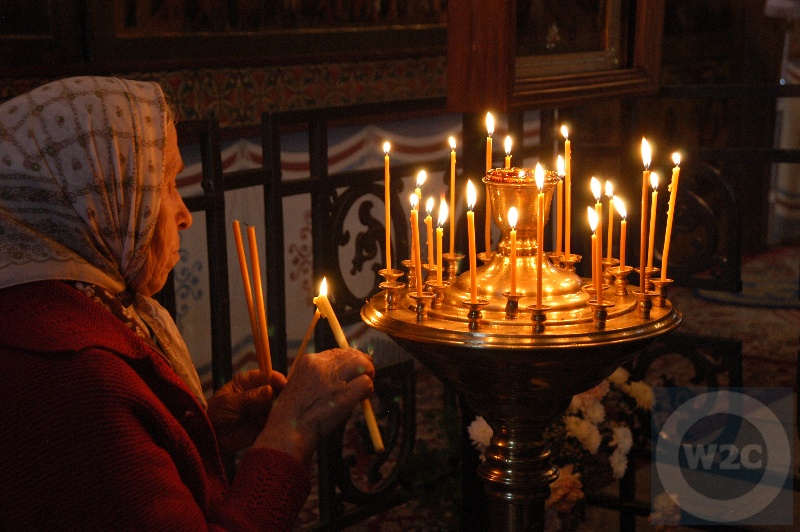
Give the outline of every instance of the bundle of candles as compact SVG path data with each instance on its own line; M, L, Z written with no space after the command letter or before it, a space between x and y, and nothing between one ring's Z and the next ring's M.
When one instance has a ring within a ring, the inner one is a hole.
M591 189L596 201L594 207L588 207L592 246L591 285L595 298L602 293L603 279L603 266L618 265L618 269L632 268L626 266L627 214L624 201L614 194L612 182L606 180L605 191L608 203L607 257L603 260L603 205L600 180L591 177ZM564 263L573 263L581 258L571 253L572 166L571 161L571 143L567 126L561 126L561 132L564 138L564 155L557 158L555 253L549 254L551 258L561 257ZM644 167L642 187L641 239L639 266L641 291L646 291L651 274L658 270L653 268L658 180L657 174L650 171L651 149L647 139L642 139L642 156ZM442 286L442 242L443 226L450 221L450 254L454 255L454 208L449 208L445 199L441 198L436 237L437 253L435 257L431 213L435 202L431 196L426 205L427 216L424 221L427 229L428 270L436 272L436 282L426 284ZM417 187L411 197L411 264L414 271L415 286L408 287L420 298L423 293L423 282L418 209L426 176L424 169L417 177ZM544 168L537 163L534 174L538 191L536 207L537 213L537 280L536 307L542 309L542 265L545 259L542 252L544 217ZM470 275L470 296L473 303L478 299L476 276L476 251L474 221L474 207L477 201L477 191L471 180L467 180L467 202L468 256ZM677 152L672 155L674 163L661 264L661 282L667 282L667 265L680 171L680 156ZM384 144L386 231L386 272L393 272L390 247L390 146L388 142ZM511 226L510 240L511 294L516 294L516 221L522 206L515 206L508 213L508 221ZM449 140L450 148L450 205L455 204L456 164L456 142L452 136ZM494 129L494 121L491 114L487 112L486 171L488 176L492 170L492 136ZM486 201L485 259L492 256L491 233L492 210L491 201ZM619 259L613 258L614 211L620 215ZM511 170L511 137L505 139L505 168Z
M239 221L234 219L233 228L240 268L251 327L260 372L269 378L272 372L267 323L260 269L259 258L255 228L248 225L248 238L253 274L253 285L252 289ZM327 319L339 347L348 348L349 344L327 296L327 282L323 277L319 294L313 301L317 308L288 374L289 379L299 360L303 355L315 327L320 317ZM382 453L385 449L371 404L367 397L360 402L375 452Z

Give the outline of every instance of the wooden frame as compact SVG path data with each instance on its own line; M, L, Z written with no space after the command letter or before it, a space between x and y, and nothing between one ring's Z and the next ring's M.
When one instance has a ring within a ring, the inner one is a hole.
M656 93L659 86L664 0L650 0L608 1L609 6L619 5L618 9L609 10L619 19L619 26L609 19L606 24L607 31L606 48L596 51L561 54L550 56L520 56L518 49L518 0L499 0L490 3L479 0L451 0L449 4L448 45L448 110L455 112L484 112L490 109L501 113L540 107L561 107L574 105L591 99ZM622 41L618 50L614 40L614 30Z

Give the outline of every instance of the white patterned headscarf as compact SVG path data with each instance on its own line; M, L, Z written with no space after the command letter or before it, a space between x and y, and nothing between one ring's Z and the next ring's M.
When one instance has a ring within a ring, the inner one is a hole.
M0 277L0 288L41 280L72 280L97 284L118 295L128 290L142 269L155 228L165 170L165 151L168 108L161 88L156 83L104 77L76 77L50 83L0 104ZM141 294L133 294L133 308L153 332L167 360L201 402L205 403L198 377L185 344L168 312L154 300Z

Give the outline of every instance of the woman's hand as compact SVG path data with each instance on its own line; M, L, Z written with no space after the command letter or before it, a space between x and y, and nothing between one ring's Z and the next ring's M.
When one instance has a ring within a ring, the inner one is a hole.
M303 463L308 463L313 455L320 438L330 433L347 419L355 406L373 390L374 367L368 355L351 348L346 349L338 348L318 353L305 354L296 362L291 378L275 400L266 425L254 445L279 449L291 454Z
M279 372L273 371L270 380L263 376L259 370L255 369L237 374L208 400L208 408L207 413L215 431L220 449L224 453L234 453L244 448L251 446L263 428L273 403L273 396L282 389L286 383L286 378Z

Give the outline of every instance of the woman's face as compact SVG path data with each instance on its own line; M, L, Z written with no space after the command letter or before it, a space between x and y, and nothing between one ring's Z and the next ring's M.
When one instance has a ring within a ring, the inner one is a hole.
M145 296L151 296L163 288L169 273L179 260L180 239L178 232L191 226L192 218L177 189L176 176L184 168L178 147L176 129L171 120L167 125L166 146L165 152L166 160L165 174L161 192L161 204L158 214L155 229L144 266L132 288Z

